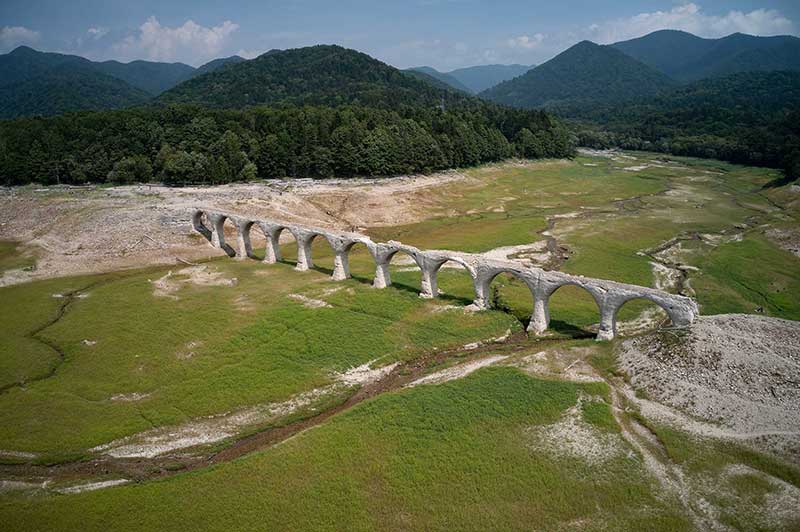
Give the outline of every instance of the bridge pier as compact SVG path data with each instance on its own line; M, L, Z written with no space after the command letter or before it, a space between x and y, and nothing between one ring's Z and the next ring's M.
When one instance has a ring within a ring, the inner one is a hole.
M421 288L420 297L428 299L434 298L439 295L438 282L438 271L441 266L446 260L437 259L429 256L422 252L417 252L415 258L417 263L421 270Z
M297 262L295 270L300 271L306 271L314 267L312 255L311 245L315 236L317 236L317 233L303 229L290 227L289 229L294 236L297 244Z
M251 221L240 219L232 219L236 225L237 233L237 251L235 259L241 261L247 258L253 258L253 254L252 245L250 237L250 230L252 223Z
M263 262L269 264L273 264L281 261L282 259L279 240L280 235L284 228L279 225L262 221L258 222L261 229L265 236L266 241L265 248L265 254Z
M390 272L390 262L395 253L398 251L398 247L390 244L380 243L367 243L368 249L374 260L376 265L376 269L372 287L379 289L384 289L392 284Z
M322 235L327 239L334 253L334 270L332 276L333 281L339 281L347 279L351 277L349 266L349 252L352 247L358 241L354 239L350 239L343 235L326 233Z
M538 336L544 334L549 327L550 318L549 311L549 297L542 294L534 294L534 306L530 322L527 329L528 332Z

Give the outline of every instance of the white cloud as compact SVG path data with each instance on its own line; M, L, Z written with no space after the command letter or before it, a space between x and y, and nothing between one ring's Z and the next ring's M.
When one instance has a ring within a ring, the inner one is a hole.
M5 51L12 49L23 44L35 44L40 38L40 33L25 27L19 26L6 26L1 28L0 29L0 50Z
M189 19L181 26L173 28L161 25L155 17L151 17L140 26L138 34L129 36L113 46L113 50L117 55L130 59L144 58L160 61L182 61L196 65L217 57L228 43L231 35L240 26L228 20L217 26L211 27L204 27Z
M524 35L512 38L507 40L506 44L511 48L529 50L539 47L545 41L545 37L542 33L537 33L532 36Z
M90 27L87 31L87 33L92 39L97 40L108 34L109 30L107 28L99 27Z
M603 44L638 37L654 31L665 29L683 30L704 37L720 37L737 32L759 35L791 34L794 29L793 22L777 11L769 9L757 9L746 13L739 11L730 11L723 15L714 15L706 14L699 5L692 3L677 6L670 10L641 13L634 16L591 25L588 29L590 39Z

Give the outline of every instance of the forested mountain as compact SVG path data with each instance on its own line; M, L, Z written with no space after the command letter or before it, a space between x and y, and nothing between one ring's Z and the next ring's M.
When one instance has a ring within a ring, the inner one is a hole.
M493 64L468 67L454 70L448 73L451 77L456 79L472 93L476 94L492 87L504 81L509 80L522 75L531 69L535 67L535 65L528 66L517 64L504 65L500 64Z
M93 64L99 71L122 80L135 87L145 91L152 95L157 95L192 76L196 70L192 67L182 63L164 63L138 60L127 63L123 63L112 60Z
M616 43L612 46L648 65L678 80L689 81L747 71L800 70L800 38L788 36L761 37L737 33L718 39L704 39L682 31L665 30L652 33L640 38Z
M566 115L571 115L587 107L594 107L647 96L651 96L674 86L675 82L663 74L610 46L602 46L584 40L543 64L512 80L506 81L480 94L483 98L499 103L517 107L554 109Z
M403 105L438 105L443 97L449 102L463 101L469 97L454 90L442 90L360 52L333 45L319 45L310 47L273 52L187 81L161 95L157 101L163 103L191 103L214 107L239 108L258 105L332 105L355 104L393 108Z
M474 93L456 78L449 74L440 72L432 67L423 66L421 67L414 67L405 71L411 73L419 72L438 80L445 84L451 88L467 93Z
M620 146L624 148L654 150L686 155L724 159L734 162L785 168L792 175L800 175L800 72L790 71L772 72L749 72L698 81L658 96L587 112L583 117L603 126L603 130L584 124L580 129L580 144L598 147Z
M38 115L48 116L76 110L97 110L129 107L147 102L151 95L116 78L99 72L93 68L67 62L49 69L44 73L0 87L0 118L11 118Z
M216 70L224 66L231 64L238 64L247 60L237 55L236 55L225 58L221 58L215 59L199 67L192 72L190 77L196 77Z
M92 62L79 56L39 52L27 46L21 46L8 53L0 55L0 86L5 86L32 79L37 77L56 67L63 66L90 67Z

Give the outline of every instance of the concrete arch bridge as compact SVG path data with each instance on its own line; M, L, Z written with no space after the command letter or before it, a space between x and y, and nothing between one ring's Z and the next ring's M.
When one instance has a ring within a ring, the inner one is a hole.
M475 294L473 305L479 309L490 308L490 284L497 275L508 273L524 282L530 290L533 301L533 311L528 331L535 334L543 334L549 326L549 297L562 286L573 285L584 289L591 294L600 311L600 325L597 340L612 340L616 333L616 316L623 304L634 299L649 300L664 309L675 326L690 325L699 314L698 306L693 299L651 288L523 266L517 262L488 259L482 255L443 250L422 250L396 241L374 242L367 236L355 233L341 232L265 219L253 219L232 214L199 208L192 211L193 228L208 240L212 246L239 260L256 257L253 252L250 235L252 228L257 227L266 237L265 263L275 263L282 260L279 243L282 231L290 231L297 244L297 270L303 271L313 267L311 244L316 237L323 237L334 251L334 268L332 279L337 281L349 278L349 253L352 247L360 243L365 245L375 262L374 288L385 288L391 284L389 265L394 255L402 253L411 257L422 273L420 297L431 298L438 296L437 275L441 267L450 260L464 267L472 278ZM226 219L237 229L235 248L226 242L224 232Z

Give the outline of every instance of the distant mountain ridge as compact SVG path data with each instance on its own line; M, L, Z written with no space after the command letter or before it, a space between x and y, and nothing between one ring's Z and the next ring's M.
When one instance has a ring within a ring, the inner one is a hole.
M164 63L145 61L133 61L129 63L114 61L94 62L79 56L37 51L24 45L7 54L0 55L0 118L7 118L36 115L52 115L70 111L115 109L144 104L160 93L192 77L211 72L226 65L246 61L238 56L216 59L196 69L181 63Z
M664 90L673 87L676 83L664 74L612 47L598 45L589 41L582 41L548 61L521 76L502 83L481 93L482 97L498 103L517 107L559 109L569 114L569 107L594 106L601 104L609 104L629 99L655 95Z
M6 54L0 55L0 86L6 85L35 78L56 67L88 68L119 79L152 95L156 95L190 77L196 69L182 63L164 63L138 60L127 63L115 61L94 62L79 56L49 52L41 52L26 46L21 46Z
M462 68L454 70L448 73L451 76L456 79L469 89L473 94L477 94L498 84L504 81L510 80L524 74L537 65L532 65L510 64L506 65L502 64L489 64Z
M406 70L406 72L419 72L438 80L450 87L469 94L473 94L471 90L454 77L446 73L441 72L431 67L424 66L420 67L416 67Z
M438 80L458 90L471 94L477 94L504 81L512 79L523 74L536 65L527 66L516 64L508 65L495 64L491 65L481 65L457 69L450 72L441 72L429 66L413 67L405 72L421 72Z
M636 39L615 43L611 46L679 81L692 81L711 77L724 76L738 72L788 70L800 70L800 38L789 36L777 36L763 37L736 33L717 39L702 38L686 32L674 30L660 30Z

